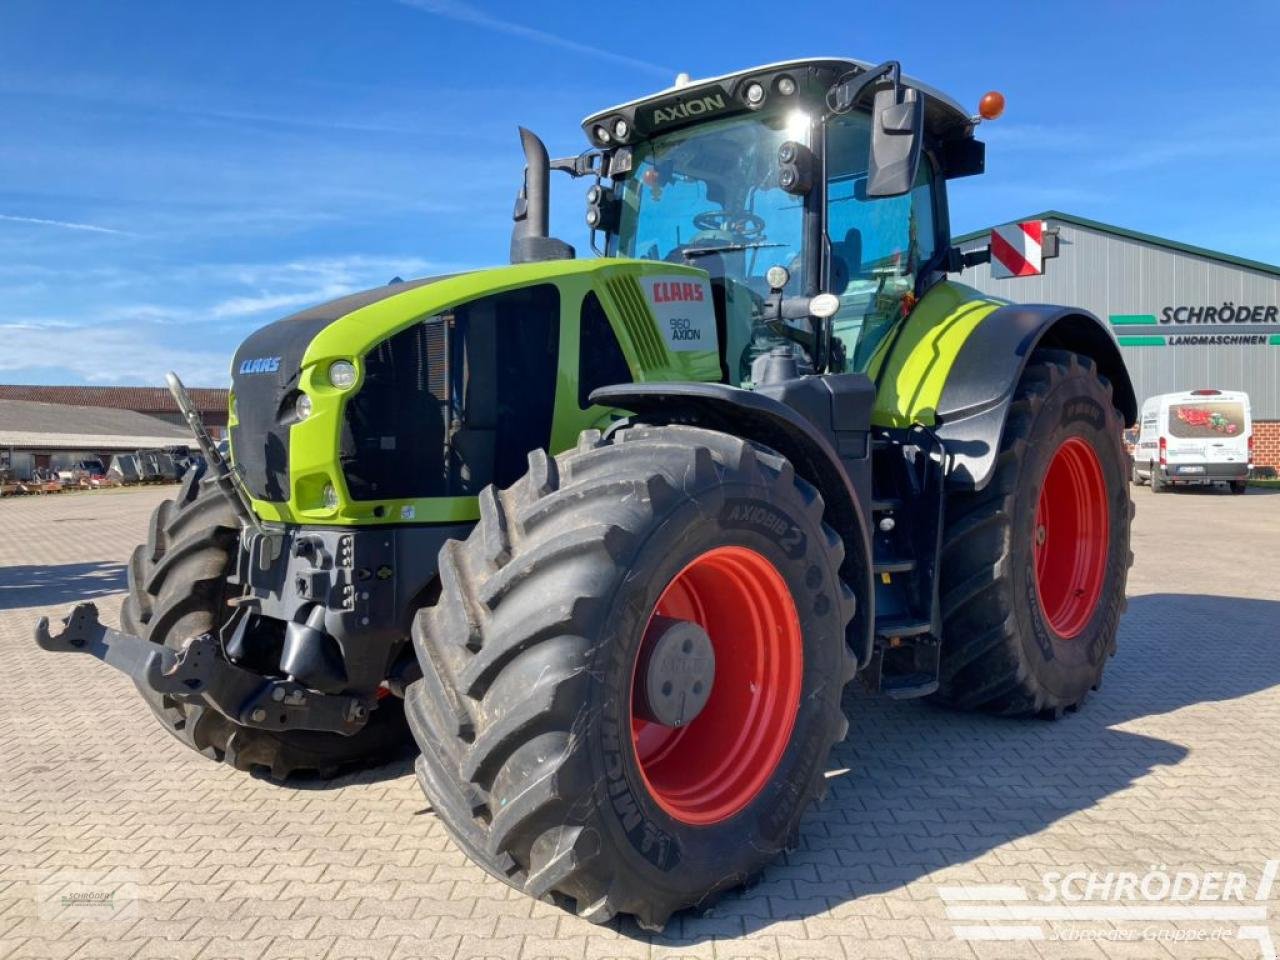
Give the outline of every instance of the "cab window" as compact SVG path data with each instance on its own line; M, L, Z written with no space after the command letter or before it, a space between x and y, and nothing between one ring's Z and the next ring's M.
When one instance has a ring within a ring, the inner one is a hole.
M827 126L827 219L830 248L829 289L840 297L841 307L834 319L834 333L841 356L833 357L833 369L864 370L883 339L911 305L918 273L937 249L932 167L927 156L922 156L915 186L909 194L892 198L870 198L866 196L870 119L867 114L855 113L834 118Z

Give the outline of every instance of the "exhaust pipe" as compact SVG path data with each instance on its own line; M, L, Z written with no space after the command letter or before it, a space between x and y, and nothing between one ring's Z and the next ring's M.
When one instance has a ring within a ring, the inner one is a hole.
M574 249L562 241L548 236L549 227L550 161L546 147L537 135L521 126L519 132L526 161L523 186L517 196L513 217L510 251L510 260L512 264L560 259L571 259L574 255Z

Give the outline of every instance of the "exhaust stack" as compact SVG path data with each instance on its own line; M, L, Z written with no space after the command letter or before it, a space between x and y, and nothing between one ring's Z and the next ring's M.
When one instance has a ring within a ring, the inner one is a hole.
M523 186L517 196L514 210L510 249L510 260L512 264L561 259L572 259L575 254L573 247L558 239L548 237L549 225L550 163L547 149L538 136L528 129L520 127L519 132L526 161Z

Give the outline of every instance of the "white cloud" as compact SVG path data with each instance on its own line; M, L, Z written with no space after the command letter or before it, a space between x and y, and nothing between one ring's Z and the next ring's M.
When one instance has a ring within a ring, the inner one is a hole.
M676 72L668 67L620 54L608 49L578 42L549 32L515 23L486 13L467 4L450 0L398 0L401 4L431 14L493 31L523 38L543 45L552 46L600 59L607 60L649 73L670 77Z
M99 225L70 221L5 214L0 214L0 220L4 221L52 227L78 231L117 235L131 235L128 231Z
M7 348L0 355L0 380L31 371L95 383L162 383L163 373L174 368L192 385L225 384L230 356L243 337L255 328L304 307L386 283L396 275L408 278L467 270L467 265L432 262L418 258L355 254L260 263L236 262L186 264L158 275L140 268L114 268L109 275L114 300L103 298L106 277L96 274L87 280L75 270L32 265L30 275L59 289L61 306L56 314L26 309L6 295L19 287L0 283L0 301L7 304L0 316L0 340ZM24 280L20 265L10 263L0 276ZM167 302L150 299L160 294Z
M294 308L327 301L353 292L358 288L347 284L331 284L318 289L312 289L295 293L264 293L254 296L233 297L215 304L207 310L207 316L213 319L235 319L253 316L268 312L280 312Z
M0 355L0 376L30 370L60 369L89 383L125 383L162 384L164 373L176 369L189 385L224 385L228 380L230 350L180 347L162 342L159 330L142 325L112 325L97 327L78 327L60 323L0 323L0 337L6 345Z

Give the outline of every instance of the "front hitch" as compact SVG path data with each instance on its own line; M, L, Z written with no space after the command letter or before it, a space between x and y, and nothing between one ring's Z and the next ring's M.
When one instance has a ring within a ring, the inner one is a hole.
M270 730L308 730L332 732L350 736L363 728L376 704L368 698L318 693L290 680L267 678L233 664L224 657L218 637L208 633L188 638L178 651L101 625L95 603L78 603L63 621L64 627L57 635L50 634L48 617L41 617L35 628L36 645L49 652L84 652L131 677L141 688L183 702L209 706L237 724Z

